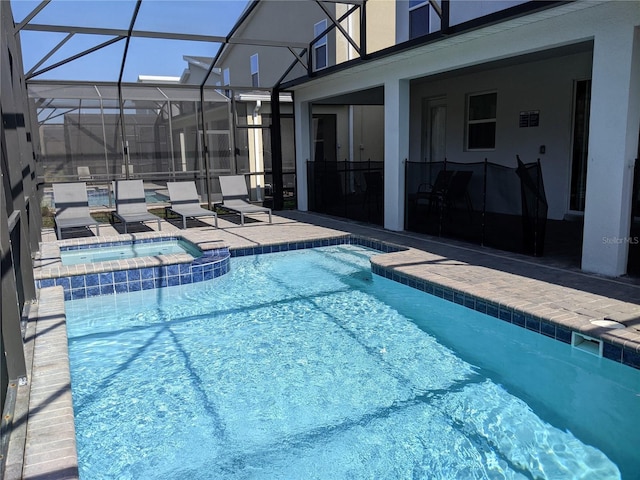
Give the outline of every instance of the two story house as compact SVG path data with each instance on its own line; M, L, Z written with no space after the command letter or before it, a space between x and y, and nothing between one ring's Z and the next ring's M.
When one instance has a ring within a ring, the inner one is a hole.
M331 13L311 2L261 2L236 31L251 39L251 31L262 37L270 32L275 40L298 39L309 45L304 57L300 45L290 45L287 61L269 58L270 47L229 45L216 62L216 67L229 70L230 84L279 88L293 93L298 209L314 209L307 161L383 161L384 204L381 224L391 230L406 230L410 196L417 187L407 181L407 165L449 162L464 171L464 165L488 163L498 173L500 167L512 169L509 179L517 178L517 158L528 164L536 164L543 186L545 218L555 221L577 219L581 234L575 241L583 270L615 276L625 274L634 242L634 172L640 126L640 4L636 1L581 0L569 2L413 1L382 2L355 2L353 12L343 19L337 3ZM483 213L518 214L524 197L514 196L501 173L490 176L474 173L469 188L472 194L481 190L486 202ZM344 196L356 186L345 180ZM375 21L375 6L387 13ZM317 16L303 16L301 8ZM332 29L323 31L324 19ZM476 200L473 211L481 209Z

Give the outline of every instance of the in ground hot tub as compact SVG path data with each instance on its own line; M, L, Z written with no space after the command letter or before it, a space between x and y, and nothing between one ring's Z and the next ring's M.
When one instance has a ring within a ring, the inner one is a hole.
M61 241L51 245L51 250L45 249L45 266L36 268L36 288L59 286L63 288L65 301L83 298L189 284L211 280L223 275L229 271L230 252L228 246L218 241L211 241L194 234L195 239L178 236L159 236L143 234L126 240L99 238Z
M61 247L60 253L62 265L74 265L88 263L93 263L140 257L148 257L173 254L186 253L197 259L204 254L197 246L181 238L159 238L155 239L136 240Z

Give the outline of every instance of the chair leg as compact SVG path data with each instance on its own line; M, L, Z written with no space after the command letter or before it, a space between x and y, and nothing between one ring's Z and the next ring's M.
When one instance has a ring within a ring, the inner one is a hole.
M267 213L269 213L269 222L271 225L272 221L272 214L271 210Z
M240 213L241 217L241 226L244 226L244 214L242 213Z
M215 227L218 228L218 218L217 213L214 212L214 217Z
M185 229L186 231L187 225L187 217L185 216L183 216L183 229Z

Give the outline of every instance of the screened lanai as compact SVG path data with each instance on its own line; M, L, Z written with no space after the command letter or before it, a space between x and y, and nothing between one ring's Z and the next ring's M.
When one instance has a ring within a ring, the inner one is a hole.
M66 2L58 0L31 1L11 2L17 33L22 44L23 71L33 112L34 140L39 143L38 166L45 207L51 207L51 184L57 182L84 181L89 185L90 204L97 208L111 208L113 201L110 194L112 180L143 178L150 203L162 203L167 200L165 184L169 180L195 180L201 199L211 205L220 200L219 175L245 174L252 201L269 203L277 208L296 208L296 185L292 96L279 90L280 83L314 73L318 48L330 35L354 46L358 54L364 37L352 38L339 24L349 18L366 27L363 2L308 1L295 3L296 8L311 9L328 19L321 30L312 28L302 36L283 29L280 33L256 31L248 18L260 11L262 1L235 0L167 2L148 0ZM270 2L269 9L284 19L291 13L292 2ZM259 75L252 69L258 68L257 53L263 58Z
M38 122L38 133L42 155L40 159L42 177L45 185L61 182L85 181L89 184L90 205L94 207L111 207L113 202L110 190L112 180L143 178L149 203L164 203L166 199L166 181L194 180L204 201L220 201L219 175L245 174L251 187L252 201L266 201L272 190L270 130L271 124L270 107L256 113L256 98L270 99L269 91L222 91L218 89L183 86L132 84L113 85L103 84L33 82L28 85L29 97L33 103ZM294 175L293 153L285 147L285 175ZM283 124L286 134L292 134L292 122L285 118ZM44 206L52 206L50 192L45 187ZM284 97L283 103L291 100Z

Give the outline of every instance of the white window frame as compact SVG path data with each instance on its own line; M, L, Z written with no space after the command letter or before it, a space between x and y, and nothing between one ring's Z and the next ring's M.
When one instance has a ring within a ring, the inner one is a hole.
M498 93L495 89L490 91L486 91L475 93L471 93L467 94L466 102L465 131L465 151L494 151L496 148L497 126L497 97ZM486 95L495 95L496 99L496 113L494 118L487 118L472 120L470 118L471 109L470 111L471 98L476 97L483 96ZM487 147L473 148L469 146L470 138L469 131L470 125L486 124L491 123L496 125L494 132L493 147Z
M250 64L252 84L253 87L259 87L260 84L259 79L259 58L257 53L250 57Z
M320 70L324 69L328 67L328 46L327 35L324 35L314 46L314 54L315 70ZM314 24L314 38L327 29L327 20L325 19ZM324 55L319 55L319 51L324 47ZM324 61L324 64L318 61L321 56Z

